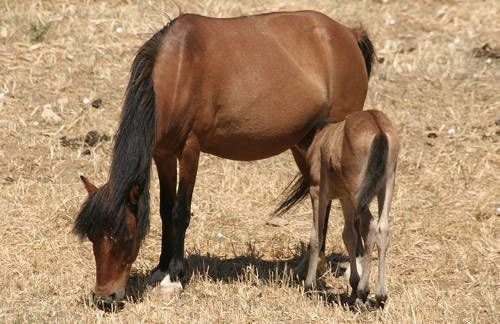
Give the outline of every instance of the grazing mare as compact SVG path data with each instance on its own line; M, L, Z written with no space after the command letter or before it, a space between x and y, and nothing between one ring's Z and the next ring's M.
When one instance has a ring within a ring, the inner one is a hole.
M115 139L108 182L98 189L86 179L82 179L89 193L75 221L74 231L82 237L88 237L92 242L96 265L95 299L108 303L124 297L127 278L149 226L149 187L152 159L156 165L160 183L160 213L162 221L162 245L159 263L151 278L152 282L160 281L163 289L179 289L184 270L184 238L190 219L190 208L200 151L228 159L247 161L267 158L290 149L300 169L305 171L305 153L317 126L329 121L341 121L350 113L363 109L374 54L373 45L362 29L348 28L316 11L273 13L244 17L221 19L188 14L176 18L158 32L140 48L133 62L118 130Z
M328 124L317 133L308 149L306 159L309 172L308 185L296 185L288 197L295 197L294 203L283 203L277 211L284 212L309 193L312 201L313 211L313 225L310 237L309 251L295 271L302 274L308 264L305 286L308 290L315 287L318 264L324 260L325 244L331 199L340 199L344 216L345 224L342 236L350 258L350 284L352 288L352 300L361 303L366 302L369 291L369 282L372 248L376 244L378 248L378 279L376 291L376 298L379 305L383 306L387 297L385 282L386 254L389 241L389 227L388 220L393 192L399 145L398 135L386 115L377 110L368 110L350 114L341 122ZM379 218L377 222L373 217L367 205L377 195ZM304 183L304 178L300 177L295 182L299 184Z

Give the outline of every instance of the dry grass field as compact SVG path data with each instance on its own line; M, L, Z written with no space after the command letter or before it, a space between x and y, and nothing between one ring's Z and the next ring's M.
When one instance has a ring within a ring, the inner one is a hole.
M441 322L492 323L499 319L499 288L500 145L500 4L497 0L475 1L432 0L394 1L351 1L331 0L301 1L257 0L155 1L1 0L0 5L0 219L0 322L9 322L294 322L355 322L426 323ZM161 243L156 174L151 185L153 211L151 230L133 267L126 304L115 313L105 313L86 302L95 280L95 266L90 242L81 242L71 233L72 223L86 194L77 174L83 173L100 185L107 179L112 144L131 61L138 47L156 30L180 12L191 12L224 17L280 10L317 9L348 25L365 25L380 57L370 84L366 106L386 111L400 132L402 144L391 222L392 228L388 275L389 300L385 309L359 312L342 304L349 292L347 281L340 274L345 266L346 251L340 238L343 223L338 203L333 205L327 242L329 270L321 279L322 289L311 296L304 294L301 284L289 276L287 269L299 261L311 227L311 209L307 200L277 221L270 216L282 191L297 171L289 152L258 162L233 162L203 154L193 200L193 215L185 243L192 274L181 296L168 296L145 284L150 270L157 264Z

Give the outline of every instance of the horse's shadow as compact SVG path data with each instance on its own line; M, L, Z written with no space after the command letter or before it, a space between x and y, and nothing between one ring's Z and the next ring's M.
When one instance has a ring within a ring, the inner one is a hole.
M229 283L244 279L249 270L253 269L257 273L260 280L269 282L280 278L289 279L290 285L295 286L303 283L293 274L291 269L299 264L302 259L305 252L300 255L296 255L288 259L282 260L266 260L256 254L253 249L250 254L238 256L231 258L223 258L211 255L192 254L187 257L187 262L190 269L190 276L197 274L208 277L213 280ZM341 267L341 263L348 260L346 256L336 253L331 253L325 260L336 277L340 276L345 272L345 268Z
M218 281L229 283L237 281L245 281L249 272L258 273L259 280L270 283L276 281L283 283L291 287L303 287L303 282L297 275L293 273L292 269L299 264L306 252L303 247L302 253L285 260L265 260L261 257L252 253L232 258L223 258L216 256L208 255L192 254L188 256L187 260L190 267L190 276L197 274ZM328 303L344 306L350 304L350 298L347 292L338 293L327 289L323 279L319 276L317 290L307 294L311 295L317 294ZM338 278L342 276L346 270L341 264L348 261L348 257L339 253L332 253L326 257L326 264L334 276Z
M186 260L188 270L186 275L183 280L188 286L191 279L195 276L200 276L227 283L249 280L248 275L254 273L258 273L258 279L264 282L273 282L278 281L292 287L303 287L303 282L290 270L300 263L307 249L305 245L301 245L297 252L290 259L274 260L265 260L258 254L254 248L250 247L247 253L243 255L230 258L226 258L209 254L205 255L198 253L193 253L189 254ZM151 271L141 272L136 271L131 273L127 286L126 299L132 303L139 303L143 301L144 296L151 287L148 281ZM329 303L333 303L344 306L349 303L349 297L346 292L338 293L334 293L327 289L321 277L318 280L320 288L315 291L322 298ZM345 270L340 264L349 260L345 255L338 253L332 253L326 257L326 264L336 278L342 276Z

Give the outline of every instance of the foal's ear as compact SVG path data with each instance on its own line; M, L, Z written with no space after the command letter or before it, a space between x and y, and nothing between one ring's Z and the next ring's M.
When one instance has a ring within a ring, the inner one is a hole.
M80 178L83 183L85 188L87 191L89 195L93 193L97 190L97 187L88 180L85 176L81 175L80 174Z
M128 203L134 206L137 205L139 198L139 187L137 184L133 184L130 189L128 199Z

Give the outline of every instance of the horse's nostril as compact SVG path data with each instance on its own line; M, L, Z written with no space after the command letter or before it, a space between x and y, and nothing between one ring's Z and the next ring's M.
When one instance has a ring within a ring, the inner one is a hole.
M111 301L115 301L117 296L116 293L113 293L109 295L109 296L111 300Z

